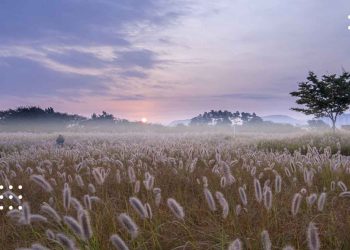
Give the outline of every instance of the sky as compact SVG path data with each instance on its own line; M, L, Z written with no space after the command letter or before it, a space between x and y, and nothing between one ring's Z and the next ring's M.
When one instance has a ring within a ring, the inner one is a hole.
M29 105L52 107L58 111L73 113L89 116L94 112L99 113L104 110L118 117L136 121L145 116L150 122L167 124L173 120L190 118L206 111L219 109L233 111L255 112L259 115L281 114L302 117L289 109L296 105L289 92L296 90L298 82L304 81L310 69L317 74L341 73L343 69L350 71L350 18L350 0L329 1L323 0L250 0L219 0L213 1L193 0L74 0L48 1L44 0L0 0L0 110Z

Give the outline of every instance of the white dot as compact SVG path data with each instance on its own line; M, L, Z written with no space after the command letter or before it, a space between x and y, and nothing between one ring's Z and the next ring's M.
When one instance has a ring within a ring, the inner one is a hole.
M13 187L12 185L9 185L9 188L10 190L14 188Z
M348 15L348 19L350 19L350 15Z
M22 189L22 185L19 185L18 188L19 189L21 190Z
M18 206L18 209L21 210L22 210L22 206Z
M0 210L3 210L4 207L2 206L0 206Z
M0 190L2 190L4 188L3 185L0 185Z
M20 195L19 194L18 199L22 199L22 195Z
M13 208L13 206L9 206L9 210L12 210Z
M13 197L12 195L9 195L9 196L10 201Z
M350 26L348 26L349 31L350 30Z
M0 195L0 199L3 199L3 195Z

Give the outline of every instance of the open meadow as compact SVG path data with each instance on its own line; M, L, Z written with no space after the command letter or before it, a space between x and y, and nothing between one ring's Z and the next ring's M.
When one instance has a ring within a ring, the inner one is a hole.
M161 134L152 133L126 134L63 134L65 141L63 146L56 145L57 134L3 133L0 137L0 195L0 249L147 249L350 249L350 155L350 134L301 134L284 136L262 135L241 135L234 137L230 134L217 133Z

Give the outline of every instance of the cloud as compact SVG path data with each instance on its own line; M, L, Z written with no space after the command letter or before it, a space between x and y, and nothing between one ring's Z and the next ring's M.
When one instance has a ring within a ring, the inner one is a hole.
M109 88L106 83L106 78L99 76L84 76L70 73L62 74L59 72L51 70L32 60L14 57L7 57L5 58L0 58L1 91L1 95L18 96L24 97L29 96L60 96L63 98L70 96L71 97L78 97L83 94L107 94Z
M155 67L157 63L157 58L156 60L157 55L156 53L150 50L146 49L141 49L143 50L122 51L117 54L117 58L115 61L116 64L124 68L128 68L130 67L137 66L146 69L150 69Z
M218 95L213 95L209 97L212 98L218 98L237 99L243 99L260 100L264 100L281 99L286 97L286 95L274 93L255 93L251 92L253 93L234 93Z
M127 46L130 44L124 32L124 28L125 24L146 22L154 25L165 24L167 21L181 14L173 11L169 12L159 8L159 1L153 0L144 0L140 1L134 0L99 0L95 1L89 0L85 1L81 0L70 0L52 1L48 2L44 0L26 1L17 1L5 0L0 2L0 29L2 33L0 40L3 44L5 42L24 43L43 42L47 43L82 44L108 44L122 46Z
M121 76L127 78L146 78L149 76L145 73L140 71L134 70L126 70L128 71L124 71L120 73Z

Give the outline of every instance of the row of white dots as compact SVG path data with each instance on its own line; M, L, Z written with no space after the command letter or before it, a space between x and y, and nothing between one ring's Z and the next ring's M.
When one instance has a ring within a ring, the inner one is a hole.
M9 195L8 197L10 200L13 199L13 195ZM23 198L22 195L18 195L18 199L22 199ZM0 195L0 200L4 199L4 196L2 195Z
M9 210L13 210L15 208L13 206L9 206L8 208ZM4 210L4 206L0 206L0 210ZM18 206L18 210L22 210L22 206Z
M9 185L8 189L12 190L14 187L11 185ZM23 188L22 185L18 185L18 189L21 190ZM2 185L0 185L0 190L3 190L4 188L4 186Z

